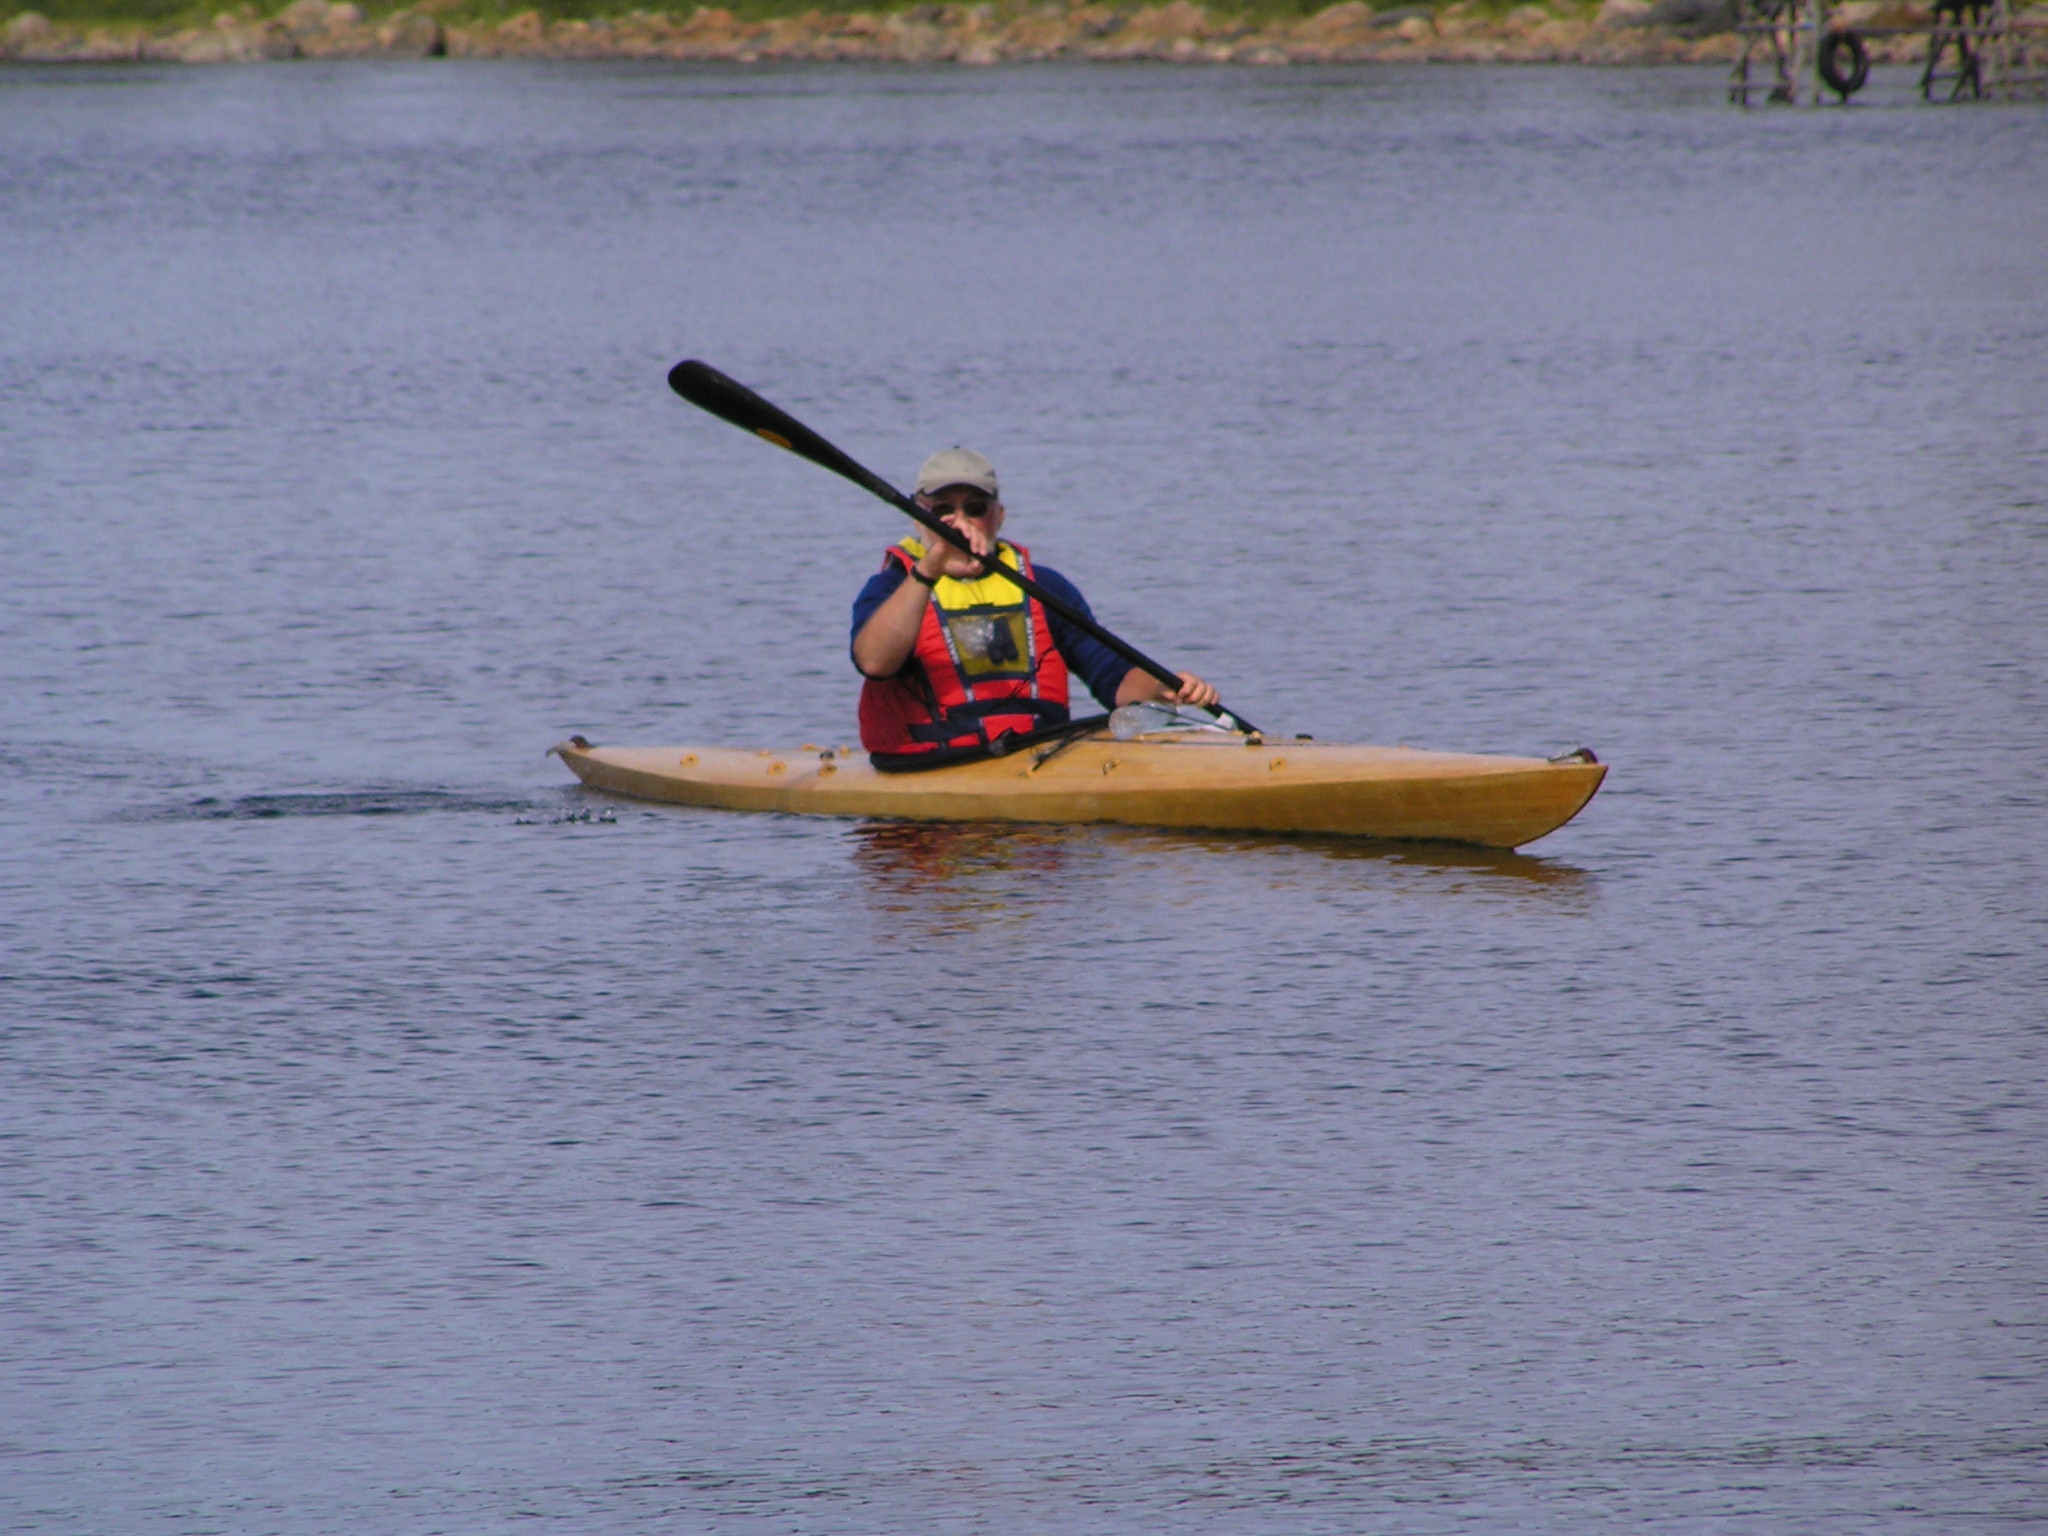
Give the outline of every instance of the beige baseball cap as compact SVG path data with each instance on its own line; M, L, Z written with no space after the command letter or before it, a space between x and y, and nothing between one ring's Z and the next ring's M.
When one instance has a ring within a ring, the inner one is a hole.
M915 494L926 495L954 485L972 486L995 498L999 494L996 473L990 460L978 452L957 446L934 453L923 463L916 478Z

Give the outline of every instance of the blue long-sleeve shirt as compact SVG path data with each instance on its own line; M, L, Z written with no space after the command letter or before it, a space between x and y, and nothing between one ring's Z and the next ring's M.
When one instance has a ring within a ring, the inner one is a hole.
M1132 665L1103 643L1047 607L1046 614L1052 638L1073 676L1080 679L1106 710L1116 708L1116 693ZM892 561L887 567L870 577L853 603L851 635L856 637L871 617L908 576L902 566ZM1092 617L1092 612L1080 590L1061 574L1041 564L1034 564L1032 574L1037 583L1060 599Z

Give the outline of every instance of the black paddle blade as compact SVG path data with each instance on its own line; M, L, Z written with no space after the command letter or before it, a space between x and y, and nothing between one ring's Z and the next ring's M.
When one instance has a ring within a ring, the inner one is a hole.
M670 388L683 399L779 447L784 448L847 479L894 505L905 507L908 500L893 487L778 407L708 364L698 360L682 360L667 374Z

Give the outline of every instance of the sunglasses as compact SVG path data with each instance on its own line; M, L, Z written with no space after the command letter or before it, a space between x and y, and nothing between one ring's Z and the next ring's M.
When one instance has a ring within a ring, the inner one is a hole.
M985 496L970 496L952 500L934 498L930 501L929 510L942 517L957 513L966 517L977 520L988 516L993 509L993 502Z

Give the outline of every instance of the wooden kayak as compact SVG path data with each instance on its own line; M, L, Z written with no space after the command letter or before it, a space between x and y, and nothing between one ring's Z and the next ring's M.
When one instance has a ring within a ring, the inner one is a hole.
M1512 849L1569 822L1597 791L1607 769L1582 751L1561 759L1462 754L1308 741L1267 742L1216 732L1120 740L1102 731L1043 747L917 773L880 773L854 749L755 750L703 747L605 747L574 737L552 749L587 786L639 799L747 811L948 821L1104 822L1165 827L1451 841Z

